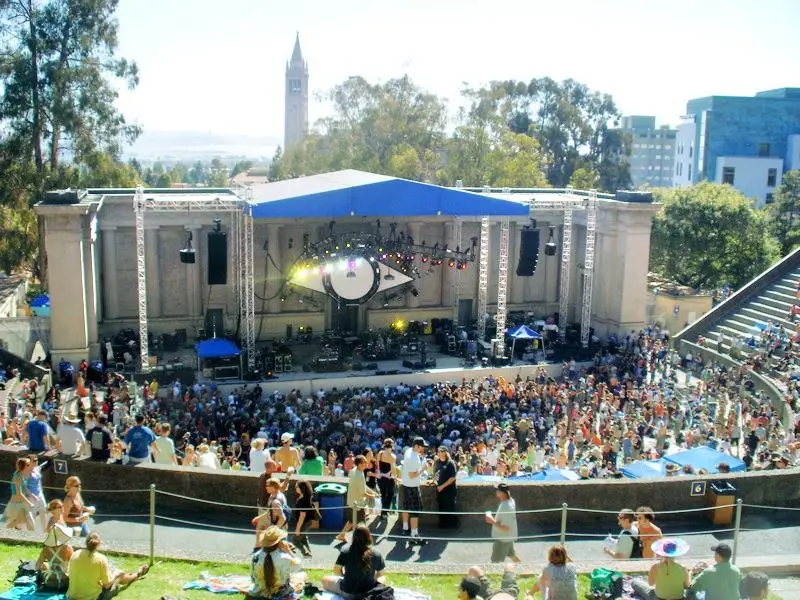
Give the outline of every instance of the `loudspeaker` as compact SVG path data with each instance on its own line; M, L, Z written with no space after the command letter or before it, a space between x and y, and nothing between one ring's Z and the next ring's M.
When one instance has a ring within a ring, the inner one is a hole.
M539 231L535 229L522 229L521 234L519 260L516 271L516 276L530 276L534 275L538 261L539 247Z
M195 264L195 251L192 249L181 249L180 252L180 262L184 264Z
M212 231L208 233L208 285L225 285L227 282L227 267L228 263L227 256L227 236L225 232L216 232Z

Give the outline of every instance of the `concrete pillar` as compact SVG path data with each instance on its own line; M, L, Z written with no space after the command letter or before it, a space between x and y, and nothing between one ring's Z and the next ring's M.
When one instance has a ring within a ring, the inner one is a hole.
M52 355L54 363L64 358L75 363L89 356L89 335L87 319L87 293L86 270L84 264L84 248L83 231L87 209L85 206L53 206L46 205L37 207L37 212L46 218L46 226L45 249L48 261L48 290L51 301L51 333Z
M145 253L148 318L156 318L160 317L162 313L161 302L161 289L160 280L161 278L159 258L159 244L158 225L146 225L145 232Z
M87 327L88 357L97 357L99 352L98 337L98 285L95 253L97 236L97 224L96 213L90 213L86 218L82 234L82 247L84 276L86 289L85 294L86 325Z
M202 260L201 247L201 229L197 226L186 227L186 230L192 234L192 244L195 251L195 264L186 265L186 282L187 304L187 312L194 317L202 316L203 307L202 304L202 292L201 269Z
M411 222L409 225L409 234L413 239L415 244L421 244L421 223L417 222ZM420 303L419 296L415 296L409 291L407 298L407 307L415 309L420 307ZM418 261L417 264L421 264Z
M103 279L104 315L106 319L115 319L119 317L119 304L118 283L117 260L117 241L116 236L117 230L116 226L102 229L103 263Z
M283 269L282 260L282 247L281 234L282 226L275 223L268 223L267 228L268 251L272 261L267 257L268 264L267 268L268 292L266 297L271 298L268 302L268 312L274 314L281 313L282 305L279 294L282 278L281 273L276 270L275 265L279 268Z

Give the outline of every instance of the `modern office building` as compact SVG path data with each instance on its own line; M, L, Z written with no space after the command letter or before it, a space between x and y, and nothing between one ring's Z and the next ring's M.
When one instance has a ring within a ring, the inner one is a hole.
M800 88L781 88L757 93L754 97L712 96L690 100L687 104L686 115L678 128L673 182L674 186L684 186L706 180L729 184L755 200L757 206L761 207L771 202L775 189L779 186L784 172L800 168Z
M667 126L656 128L655 116L624 116L622 120L620 129L630 136L631 147L630 160L630 171L632 186L636 188L645 187L668 187L672 185L672 178L675 150L676 130L671 129Z

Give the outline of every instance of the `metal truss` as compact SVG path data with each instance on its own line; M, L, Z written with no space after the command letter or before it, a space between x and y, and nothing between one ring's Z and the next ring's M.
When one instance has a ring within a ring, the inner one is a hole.
M455 269L455 277L453 295L453 321L456 326L459 324L459 309L462 279L462 269ZM462 222L460 218L455 217L452 226L452 240L456 249L461 250L462 238Z
M509 247L509 232L510 222L509 217L503 216L500 222L499 250L498 273L498 285L497 308L495 320L497 329L496 338L495 356L504 356L505 352L505 333L507 317L507 293L508 271Z
M147 315L147 293L145 248L144 209L143 187L136 187L133 203L135 218L135 228L137 275L137 291L139 342L140 354L140 368L144 373L150 370L149 357L148 326Z
M597 193L593 189L590 193L587 209L586 230L586 243L584 265L584 284L582 302L580 341L583 347L588 347L589 342L592 304L593 284L596 238L597 206Z
M236 227L231 229L235 247L243 249L234 259L244 266L239 271L239 280L235 283L236 293L239 297L240 317L244 322L246 346L248 357L248 366L253 367L255 363L255 343L253 283L252 218L248 213L242 217L247 205L243 199L236 195L201 194L186 198L180 198L170 194L152 194L145 198L143 188L137 187L134 197L135 230L136 244L138 312L140 347L140 367L142 372L150 371L149 356L145 244L144 215L145 211L165 213L174 212L184 213L191 212L205 213L224 212L232 213L232 224L237 223ZM244 228L240 225L244 218Z
M573 208L570 204L563 206L563 222L560 277L559 302L559 333L562 343L566 338L566 332L568 320L570 281L571 251L571 243L573 219Z
M478 300L477 312L478 318L478 339L483 341L485 337L487 308L488 288L489 256L490 226L489 216L481 217L480 240L480 246Z

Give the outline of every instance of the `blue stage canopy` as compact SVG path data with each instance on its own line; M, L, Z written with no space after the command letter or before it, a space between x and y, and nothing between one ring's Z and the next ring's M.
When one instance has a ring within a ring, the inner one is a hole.
M271 183L254 187L251 203L252 216L256 218L325 218L351 216L366 217L395 216L529 216L529 208L527 204L515 201L487 197L480 194L392 177L353 170L345 170Z
M235 356L240 356L240 349L231 341L224 339L215 338L195 343L195 347L196 353L199 358L217 358Z
M667 461L675 463L682 467L686 465L691 465L696 473L698 469L705 469L710 473L714 474L718 473L717 467L720 462L724 462L728 464L731 472L741 472L746 471L746 464L740 459L712 449L704 446L690 449L673 454L666 457Z
M648 479L666 477L666 462L663 458L658 460L642 460L633 462L621 468L620 471L625 477L636 479Z

